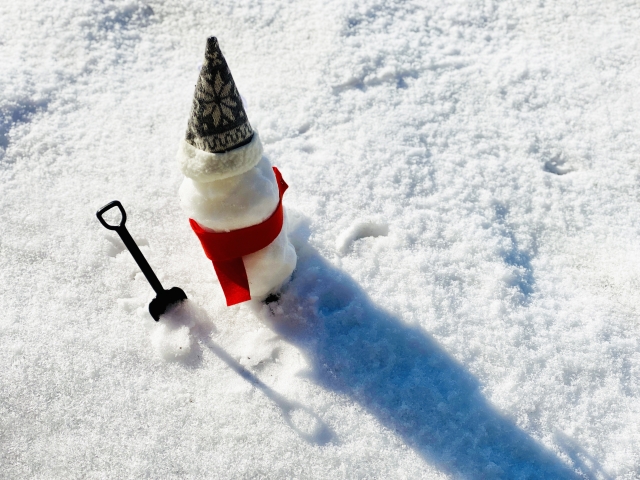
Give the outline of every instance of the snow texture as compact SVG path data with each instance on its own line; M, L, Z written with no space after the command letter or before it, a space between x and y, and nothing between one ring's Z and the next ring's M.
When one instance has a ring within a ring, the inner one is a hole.
M26 0L0 2L0 433L0 478L509 478L640 479L640 136L640 11L634 1L328 0L324 2L164 0ZM184 131L206 37L217 35L254 127L260 132L266 158L279 167L290 186L285 198L298 264L278 303L251 302L228 308L210 266L181 209L178 192L182 178L174 157ZM128 211L127 226L166 288L180 286L190 299L155 322L146 311L153 292L117 236L100 226L94 211L117 197Z

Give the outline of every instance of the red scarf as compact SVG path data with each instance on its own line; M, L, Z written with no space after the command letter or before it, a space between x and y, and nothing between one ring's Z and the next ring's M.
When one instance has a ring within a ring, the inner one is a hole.
M226 299L228 307L251 299L248 280L242 257L258 251L266 247L274 241L282 230L283 218L282 197L288 186L277 168L273 167L279 190L279 202L273 214L263 222L252 226L228 232L215 232L205 231L194 219L189 219L192 229L198 237L206 255L212 262Z

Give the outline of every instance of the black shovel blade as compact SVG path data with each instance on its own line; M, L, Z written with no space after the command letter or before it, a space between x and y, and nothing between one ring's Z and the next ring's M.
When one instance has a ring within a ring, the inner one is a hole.
M160 316L163 314L174 305L187 299L187 297L183 290L177 287L172 288L164 291L153 299L149 305L149 312L155 321L159 321Z

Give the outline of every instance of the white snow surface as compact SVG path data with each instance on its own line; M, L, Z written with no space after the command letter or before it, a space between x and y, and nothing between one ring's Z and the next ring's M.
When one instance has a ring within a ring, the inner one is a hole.
M597 478L640 479L640 139L640 8L628 0L600 2L502 0L329 0L322 2L157 0L26 0L0 2L0 478ZM178 190L182 176L173 156L184 131L207 35L216 34L270 159L291 186L284 198L299 262L278 303L251 302L227 308L211 267L179 206ZM166 288L180 285L190 299L154 323L146 309L153 292L117 236L100 226L94 211L117 197L128 211L127 226Z

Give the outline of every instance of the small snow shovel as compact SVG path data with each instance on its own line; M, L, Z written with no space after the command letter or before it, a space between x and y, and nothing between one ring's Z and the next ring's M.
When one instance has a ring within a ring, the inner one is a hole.
M153 288L157 295L149 305L149 311L152 317L158 322L160 317L164 313L173 305L187 299L186 295L182 289L174 287L169 290L165 290L125 226L126 218L126 213L122 205L119 201L115 200L102 207L96 214L98 219L105 228L116 231L132 255L141 270ZM122 217L119 225L111 225L106 222L102 215L113 207L117 207L120 211Z

